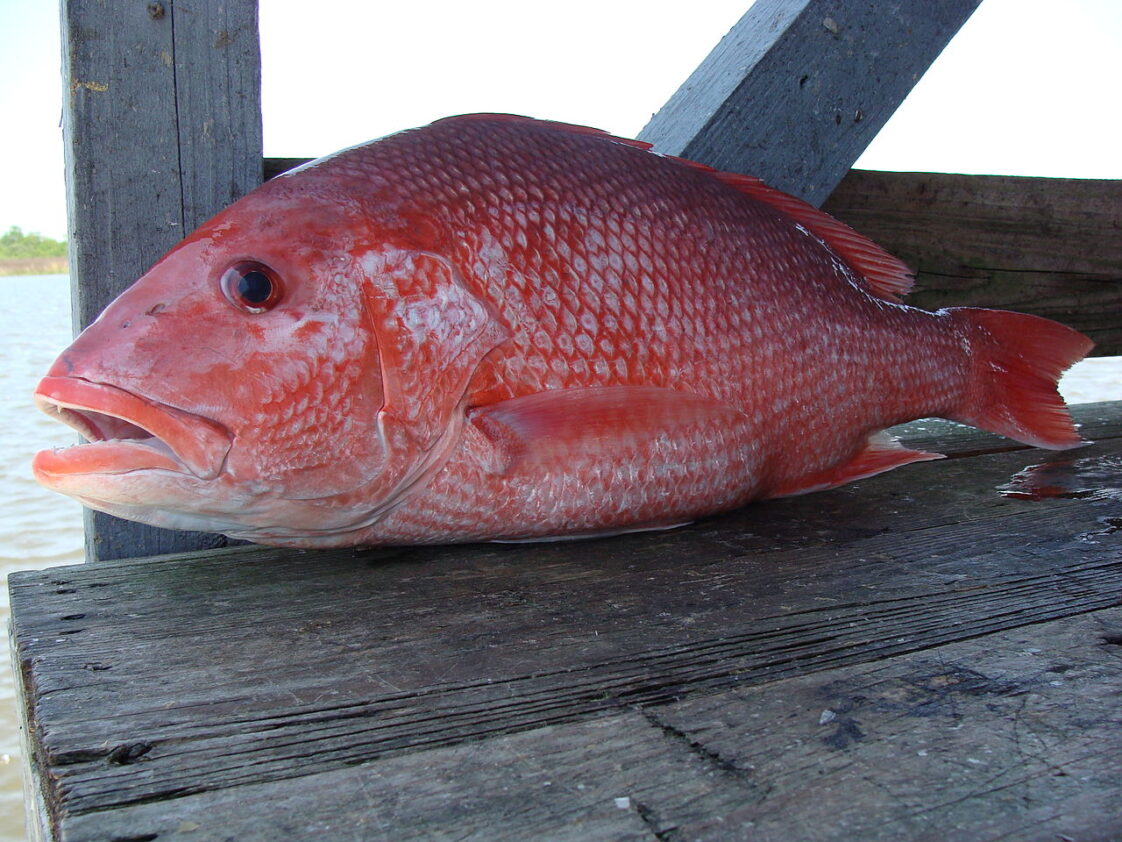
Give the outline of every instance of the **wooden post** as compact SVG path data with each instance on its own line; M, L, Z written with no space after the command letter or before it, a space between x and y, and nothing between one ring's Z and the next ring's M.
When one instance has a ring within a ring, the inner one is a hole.
M262 149L257 11L255 0L157 0L115 0L109 4L87 0L62 0L65 148L75 326L84 328L117 295L148 269L163 253L210 216L260 183ZM156 554L226 544L223 536L169 532L87 511L87 558L91 560Z
M758 0L638 135L661 152L681 156L725 170L756 175L773 186L821 205L981 0L925 0L921 2L858 3L833 0Z

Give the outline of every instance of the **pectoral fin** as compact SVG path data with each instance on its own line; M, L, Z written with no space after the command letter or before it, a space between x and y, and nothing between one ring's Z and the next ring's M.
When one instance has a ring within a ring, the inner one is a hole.
M747 445L746 418L742 412L710 398L658 387L623 386L550 391L529 395L470 410L469 419L493 444L495 455L493 467L496 472L564 472L578 464L593 460L601 464L621 462L657 469L664 463L687 464L695 460L733 459L733 452Z

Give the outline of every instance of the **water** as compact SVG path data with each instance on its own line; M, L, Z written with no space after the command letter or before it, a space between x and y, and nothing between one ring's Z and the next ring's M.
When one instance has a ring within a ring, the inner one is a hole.
M3 304L0 308L0 475L3 504L0 508L0 570L5 578L12 571L81 562L83 555L81 506L41 487L31 478L30 457L38 449L75 443L78 435L35 409L30 396L36 382L71 338L68 276L64 275L0 277ZM18 734L13 672L8 668L0 668L0 842L16 842L25 838ZM3 650L6 656L9 611L7 587L0 590L0 622Z
M4 505L0 507L0 570L6 578L8 572L81 562L83 541L80 506L66 498L43 489L32 480L29 464L34 452L45 447L64 446L75 442L77 434L34 409L30 396L35 384L71 338L68 277L64 275L0 277L0 288L4 293L0 316L0 415L0 467ZM19 842L24 836L19 740L14 695L14 679L10 669L0 668L0 842ZM1060 387L1070 402L1122 399L1122 358L1100 358L1085 361L1071 371ZM9 611L6 587L0 594L0 634L7 635Z

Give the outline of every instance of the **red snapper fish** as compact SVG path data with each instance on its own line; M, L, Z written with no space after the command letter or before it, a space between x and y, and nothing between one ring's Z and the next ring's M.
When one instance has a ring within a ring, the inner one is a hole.
M193 232L110 305L59 358L34 393L39 407L80 431L89 443L37 454L33 469L40 483L107 513L163 527L215 531L261 543L302 547L534 539L600 535L673 526L752 501L825 489L939 455L904 448L882 430L926 415L953 419L1048 449L1081 445L1054 384L1062 371L1086 354L1092 342L1065 326L1033 316L970 307L926 312L899 303L912 281L906 266L845 225L752 177L724 173L591 129L506 115L466 115L329 155L262 185Z

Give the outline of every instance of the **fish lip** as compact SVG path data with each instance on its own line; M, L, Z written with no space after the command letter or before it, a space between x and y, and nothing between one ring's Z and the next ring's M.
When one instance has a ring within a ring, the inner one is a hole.
M139 396L120 387L73 377L48 376L41 381L33 395L36 405L44 412L74 428L87 439L86 443L63 449L37 453L33 465L36 474L49 476L96 473L117 474L146 469L160 469L192 475L202 480L213 480L222 472L234 437L226 428L209 419Z

